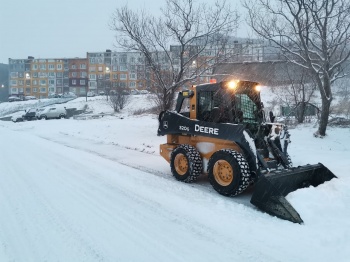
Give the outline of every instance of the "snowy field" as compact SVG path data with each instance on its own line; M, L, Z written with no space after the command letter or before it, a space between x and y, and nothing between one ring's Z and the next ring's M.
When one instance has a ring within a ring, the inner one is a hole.
M196 183L187 184L176 181L171 174L169 165L159 154L159 144L165 143L166 138L157 136L157 115L139 114L133 112L153 106L148 96L132 96L132 101L121 113L96 119L75 119L45 120L14 123L10 121L0 121L0 261L36 262L41 261L243 261L334 261L341 262L350 261L350 130L346 128L328 128L328 136L322 139L311 136L316 129L312 124L303 125L291 130L290 154L295 165L322 163L330 169L338 178L314 188L301 189L288 195L287 198L299 213L304 221L302 225L296 224L273 217L258 210L249 202L252 193L252 189L241 195L233 198L223 197L213 190L205 176L200 177ZM79 98L67 103L68 107L82 108L87 104L89 109L95 113L112 113L103 97L90 98ZM0 112L8 112L19 103L1 103ZM33 106L33 101L21 102L21 108Z

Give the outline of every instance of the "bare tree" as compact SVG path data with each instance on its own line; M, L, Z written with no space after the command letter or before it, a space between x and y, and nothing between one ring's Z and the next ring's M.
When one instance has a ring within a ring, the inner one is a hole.
M236 28L238 24L238 13L233 11L226 1L217 1L212 7L204 3L195 4L193 0L167 0L161 16L157 17L147 14L144 10L136 11L132 11L126 6L117 9L112 16L111 23L111 29L117 32L116 41L118 46L129 51L137 51L142 53L145 58L146 65L149 69L154 86L158 87L157 95L162 110L169 109L172 104L174 93L178 88L195 79L200 75L207 74L214 64L223 57L223 51L228 41L228 37ZM205 56L207 59L197 59Z
M109 105L113 108L114 112L120 112L130 101L130 95L128 95L124 92L126 91L121 88L117 88L116 90L113 90L109 92L110 99L108 100L107 101Z
M347 44L350 40L350 1L346 0L292 0L288 1L282 0L244 0L244 5L248 11L248 23L258 35L268 40L279 48L286 58L297 65L310 71L317 84L320 94L322 103L321 114L318 130L315 134L317 136L325 136L330 111L330 107L333 97L331 87L336 80L343 77L342 65L350 57L350 50Z
M273 87L272 91L278 97L279 101L291 108L295 109L295 116L298 122L299 123L303 123L305 119L305 115L308 103L310 105L311 100L314 96L316 88L317 88L316 83L313 79L308 70L302 68L296 71L294 67L290 67L287 64L285 71L285 76L287 79L288 84L283 86Z

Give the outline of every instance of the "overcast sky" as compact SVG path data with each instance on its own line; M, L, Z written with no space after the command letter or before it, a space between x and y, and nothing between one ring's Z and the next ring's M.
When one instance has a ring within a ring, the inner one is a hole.
M134 9L145 8L158 15L160 7L164 5L165 1L159 0L2 0L0 8L0 63L8 63L8 58L17 59L27 58L29 56L33 56L36 58L57 58L86 57L86 52L101 52L107 49L115 50L114 43L114 37L115 33L109 29L108 23L112 14L115 9L127 3L130 8ZM247 30L241 27L238 32L238 36L246 36ZM215 3L215 0L197 0L200 2ZM233 5L240 2L239 0L228 1Z

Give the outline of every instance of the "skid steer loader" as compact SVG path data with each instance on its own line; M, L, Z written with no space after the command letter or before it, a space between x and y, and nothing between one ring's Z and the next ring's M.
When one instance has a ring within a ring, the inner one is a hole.
M211 83L194 86L185 91L179 92L175 111L164 111L160 113L158 135L167 135L167 143L160 145L160 153L170 164L172 174L178 180L185 182L194 182L201 173L207 174L210 182L214 189L219 193L226 196L234 196L240 194L249 186L253 184L254 188L251 203L263 211L275 216L297 223L302 223L303 221L298 213L285 198L287 194L300 188L310 186L316 186L335 177L332 172L320 163L312 165L293 167L287 148L290 141L290 135L285 125L274 122L274 117L272 113L268 116L271 120L267 122L260 96L259 84L255 82L233 80L216 83Z

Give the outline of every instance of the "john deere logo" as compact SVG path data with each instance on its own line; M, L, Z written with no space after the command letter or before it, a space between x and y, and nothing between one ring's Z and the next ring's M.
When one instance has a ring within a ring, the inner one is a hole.
M168 121L163 121L163 128L166 129L168 128Z

